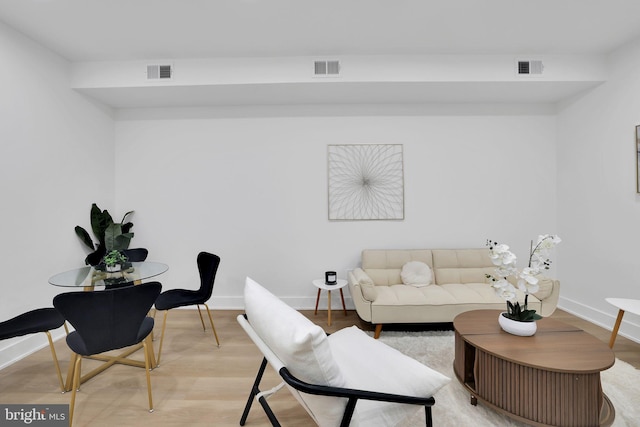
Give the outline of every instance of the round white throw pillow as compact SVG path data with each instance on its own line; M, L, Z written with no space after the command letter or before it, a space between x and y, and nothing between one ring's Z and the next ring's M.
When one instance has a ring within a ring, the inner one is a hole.
M401 271L401 277L404 284L416 287L421 287L429 285L432 279L432 272L430 267L425 263L417 261L411 261L404 264Z

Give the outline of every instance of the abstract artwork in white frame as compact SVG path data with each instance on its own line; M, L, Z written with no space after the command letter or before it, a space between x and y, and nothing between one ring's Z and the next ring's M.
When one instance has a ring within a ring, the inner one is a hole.
M404 220L404 187L403 164L403 144L345 144L345 145L328 145L328 212L329 220L343 221L354 220Z

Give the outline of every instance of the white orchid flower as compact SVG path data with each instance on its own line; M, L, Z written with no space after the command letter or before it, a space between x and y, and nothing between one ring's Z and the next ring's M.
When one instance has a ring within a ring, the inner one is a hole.
M492 286L495 290L496 294L506 300L510 301L514 300L516 296L515 287L509 282L505 279L500 279L493 282Z
M500 277L507 277L511 275L516 275L518 272L517 268L513 265L502 265L497 267L496 267L495 271L497 276Z
M517 259L515 255L509 250L509 246L505 244L499 244L494 246L490 253L490 257L494 265L498 266L515 264Z
M552 248L561 242L561 239L556 235L552 235L547 234L543 235L539 235L536 245L539 249L547 250Z
M532 285L536 285L538 282L538 278L534 277L537 273L534 269L527 267L522 269L522 271L519 276L523 279L529 284Z
M517 284L518 284L518 288L526 294L538 292L539 288L538 283L538 279L532 274L536 274L529 268L524 268L522 272L518 275L518 279Z
M531 293L535 293L539 291L538 279L536 276L544 270L548 269L550 264L548 255L548 251L562 241L557 235L544 234L546 235L539 235L536 244L532 245L529 256L529 266L520 271L516 267L516 263L517 257L509 250L509 246L505 244L496 244L492 241L488 240L490 248L490 258L492 262L496 267L494 276L487 276L492 278L492 285L497 295L508 301L512 302L516 302L516 287L527 296ZM510 283L506 278L513 277L516 282L516 286ZM525 311L527 299L525 297Z

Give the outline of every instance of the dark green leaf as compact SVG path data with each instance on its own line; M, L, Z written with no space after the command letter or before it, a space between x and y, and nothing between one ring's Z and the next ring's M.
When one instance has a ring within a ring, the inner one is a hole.
M107 210L101 211L99 207L94 203L91 210L91 224L94 235L98 239L101 244L105 244L104 238L104 234L108 226L113 223L112 217Z
M75 226L75 231L76 235L80 238L83 243L92 250L95 250L95 248L92 240L87 231L83 228L79 226Z
M121 224L121 228L123 233L127 233L130 232L131 228L133 227L133 223L129 222L128 222L124 224Z
M104 246L98 245L97 249L93 252L88 255L85 260L85 264L94 266L99 264L104 256L106 252Z
M133 238L134 234L135 233L123 233L115 237L114 244L116 250L123 250L128 248L131 240Z
M121 221L122 224L124 224L126 217L131 214L135 212L134 211L130 211L126 213L125 213Z
M121 225L113 223L106 228L104 235L105 247L107 253L113 250L118 250L117 246L116 237L122 234Z

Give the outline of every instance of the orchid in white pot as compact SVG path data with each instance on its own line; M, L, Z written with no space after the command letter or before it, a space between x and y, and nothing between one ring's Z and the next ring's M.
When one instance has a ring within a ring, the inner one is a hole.
M533 310L528 310L528 294L538 292L539 288L537 275L550 268L549 251L562 241L557 235L539 235L535 244L531 241L528 266L520 270L516 267L517 256L509 250L509 246L505 244L499 244L491 239L487 241L492 262L496 266L495 275L486 275L498 295L505 299L507 303L507 312L502 315L509 319L521 322L531 322L543 318ZM516 287L525 294L524 305L521 306L516 297ZM514 278L515 286L507 279L510 277Z

